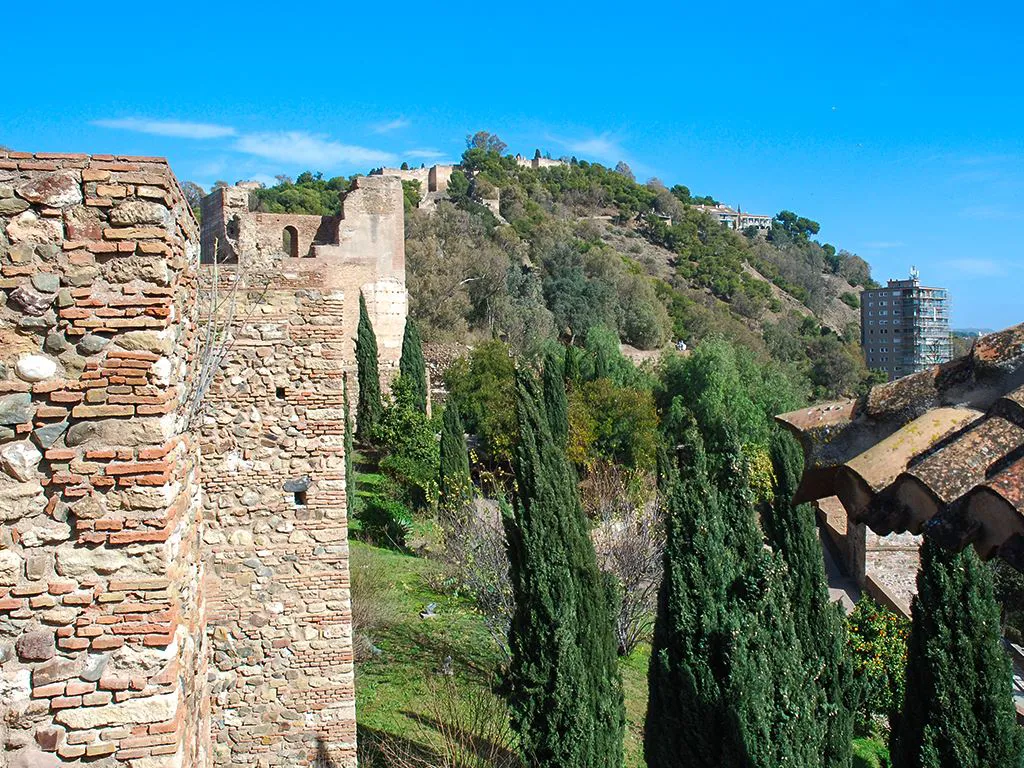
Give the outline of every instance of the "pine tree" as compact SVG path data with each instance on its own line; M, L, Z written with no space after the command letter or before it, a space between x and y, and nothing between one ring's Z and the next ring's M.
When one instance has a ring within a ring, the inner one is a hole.
M440 444L439 473L439 501L442 510L449 514L460 514L462 503L470 497L472 486L467 446L465 439L464 429L457 404L454 400L449 400L445 406L442 421Z
M808 734L814 729L812 683L806 680L785 583L785 566L779 557L764 549L746 482L747 471L739 446L731 445L712 463L705 454L703 442L693 420L680 420L674 403L668 422L676 425L675 445L678 469L662 472L669 480L663 581L660 589L649 673L649 701L644 747L648 768L701 767L760 768L821 766L818 745ZM709 469L714 465L722 468L712 476Z
M528 374L517 374L517 415L520 434L513 461L517 487L513 516L506 521L515 609L509 635L511 658L507 684L512 721L528 764L545 768L621 768L623 759L624 707L613 626L616 611L614 587L599 571L571 466L555 442L532 380Z
M563 361L550 350L545 356L543 375L543 385L545 409L552 433L557 446L564 449L568 438L568 405L564 377Z
M357 406L357 420L356 437L364 442L371 439L373 430L380 418L382 412L381 391L378 367L378 349L375 334L367 310L364 296L360 292L359 307L359 316L355 352L357 367L357 375L359 388Z
M348 378L347 373L343 378L343 407L345 423L344 430L345 472L346 496L346 505L348 520L353 520L355 510L356 491L354 465L354 440L348 384Z
M812 510L806 505L793 506L793 501L803 470L801 449L790 436L779 430L772 437L771 456L775 477L774 498L764 513L765 533L774 550L782 556L787 568L786 578L796 634L802 650L808 677L816 683L815 722L821 731L812 737L819 741L823 768L850 768L852 757L853 720L855 704L852 660L847 650L846 623L839 606L832 603L829 597L822 550Z
M987 768L997 766L1018 768L1024 764L1024 748L1011 694L1011 665L1000 644L1000 611L994 599L991 574L971 548L959 553L942 548L926 534L921 551L921 564L917 581L918 592L912 603L912 627L908 646L907 675L903 713L897 720L890 739L893 768Z
M410 382L415 406L421 413L426 413L428 396L426 370L421 339L417 326L412 318L407 318L404 331L401 356L399 365L400 375Z

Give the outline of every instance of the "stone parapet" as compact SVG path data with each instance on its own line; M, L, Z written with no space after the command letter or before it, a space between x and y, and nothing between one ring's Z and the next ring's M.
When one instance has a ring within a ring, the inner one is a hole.
M88 761L90 765L142 768L203 764L207 753L202 570L199 555L201 512L197 448L179 414L189 379L197 225L166 162L160 158L0 152L0 266L4 305L0 312L0 542L0 763L29 766Z

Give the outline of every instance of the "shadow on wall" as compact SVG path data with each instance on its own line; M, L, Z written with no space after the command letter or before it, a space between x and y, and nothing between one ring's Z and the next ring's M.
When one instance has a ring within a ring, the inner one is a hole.
M321 737L317 737L316 742L317 746L316 753L313 763L313 768L338 768L338 764L333 761L329 756L325 742Z

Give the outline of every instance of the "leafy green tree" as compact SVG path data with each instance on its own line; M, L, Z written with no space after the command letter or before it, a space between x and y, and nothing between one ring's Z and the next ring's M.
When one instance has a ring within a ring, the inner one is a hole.
M457 402L450 400L445 407L443 415L440 442L439 485L441 509L448 514L461 514L461 506L471 496L472 486L469 459L463 424L460 416Z
M510 461L516 437L514 366L507 346L496 339L474 347L468 358L462 358L451 366L445 377L450 399L457 403L466 429L479 437L485 456L498 465Z
M419 331L415 321L411 318L407 318L405 325L399 366L400 374L408 382L412 392L412 397L415 407L423 413L427 412L427 401L428 397L426 368Z
M774 219L774 226L793 236L806 240L812 235L817 234L820 230L820 226L818 222L799 216L791 211L783 210Z
M880 718L894 722L903 703L908 639L911 623L895 612L880 606L865 594L857 603L848 619L848 634L849 650L854 667L854 675L858 695L857 700L855 728L857 733L865 735L872 733L876 720Z
M894 768L987 768L991 766L1024 766L1024 742L1016 720L1011 688L1011 665L1000 643L999 610L994 598L991 574L970 547L959 553L943 548L927 535L921 549L921 568L918 575L918 592L912 603L912 625L908 651L906 688L903 709L892 732L890 749Z
M422 199L422 186L420 181L416 180L402 180L404 210L407 212L417 209Z
M513 516L506 523L515 609L509 636L511 656L507 685L512 722L528 765L550 768L621 768L623 760L624 708L621 682L617 665L614 623L616 614L614 586L600 573L577 491L575 477L561 449L555 444L536 386L528 374L519 373L516 385L519 434L514 463L517 487Z
M794 505L793 501L803 472L803 460L800 448L789 435L777 429L771 441L771 458L775 478L774 495L763 516L765 532L774 549L782 555L788 570L787 584L794 617L794 626L804 657L804 662L809 678L816 682L817 697L815 719L822 732L814 735L819 741L823 768L850 768L853 731L854 684L852 662L847 649L845 619L839 606L830 602L822 552L813 512L808 505Z
M658 418L652 397L647 389L616 386L609 378L600 378L574 388L570 394L568 415L569 455L573 463L588 466L601 459L636 469L648 470L654 467L658 441Z
M508 146L495 134L490 133L486 131L479 131L466 137L466 146L470 149L480 149L502 155Z
M364 296L360 292L359 303L359 316L355 352L359 388L357 406L357 426L356 437L363 442L372 439L373 431L382 413L381 391L378 364L378 350L376 338L368 313Z
M580 351L575 347L568 345L565 347L563 367L566 385L569 388L575 387L581 380L582 376L580 366Z
M425 413L419 409L414 384L402 375L393 382L391 399L378 418L371 434L372 439L382 452L380 469L393 480L399 490L399 500L411 508L422 510L431 506L436 498L439 458L435 427Z

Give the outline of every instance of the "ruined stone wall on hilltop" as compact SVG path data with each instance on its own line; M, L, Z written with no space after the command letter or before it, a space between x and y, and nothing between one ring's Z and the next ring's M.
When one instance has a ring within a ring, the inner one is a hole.
M0 607L0 763L16 766L87 765L138 768L204 764L207 753L202 569L198 552L201 520L197 449L181 416L190 371L191 301L198 258L197 225L163 159L0 152L0 265L4 306L0 314Z

